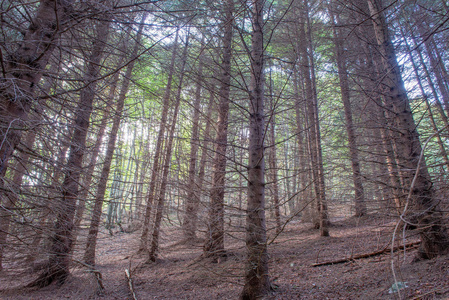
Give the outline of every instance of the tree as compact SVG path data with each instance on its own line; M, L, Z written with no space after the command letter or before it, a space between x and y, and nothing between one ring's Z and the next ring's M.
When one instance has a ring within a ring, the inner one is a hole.
M2 142L0 148L0 187L4 188L4 178L8 169L8 163L21 138L22 132L26 127L27 117L30 109L35 100L35 91L38 84L48 63L50 57L64 28L69 17L69 11L73 1L46 0L41 2L17 49L13 50L6 60L6 66L2 63L3 77L0 81L0 120L0 138ZM9 206L9 201L3 192L0 196L2 205L0 211L0 219L8 224L9 212L3 208ZM0 257L2 257L3 245L0 245ZM0 239L6 240L5 231ZM2 268L0 258L0 269ZM4 55L0 51L0 56ZM1 228L7 230L5 226Z
M172 121L167 139L164 159L163 172L161 179L160 189L158 194L158 198L152 236L151 247L149 253L149 261L155 261L158 253L159 247L160 225L161 227L162 216L165 203L166 192L168 180L168 175L170 168L172 157L173 143L174 137L181 99L181 94L187 55L189 44L189 37L190 31L188 31L186 38L185 45L181 60L180 75L176 97L173 110Z
M102 169L95 199L93 212L86 244L86 250L84 256L84 261L90 265L95 265L95 251L103 203L107 185L107 181L109 176L112 160L116 145L117 133L121 122L124 105L130 82L135 61L137 57L140 46L140 44L147 14L145 12L141 20L137 34L135 44L130 57L131 61L126 70L116 105L111 131L109 137L106 153Z
M276 107L274 101L273 88L273 84L270 71L269 85L270 103L270 109L272 113L270 122L270 126L269 131L271 148L268 155L271 181L271 192L273 203L272 203L274 210L276 225L276 232L278 235L281 231L281 222L280 205L279 196L278 177L277 156L276 145L277 147L275 130L276 128L276 120L275 111Z
M419 137L410 107L409 101L405 90L395 52L391 41L388 27L382 11L382 6L379 0L368 0L369 7L379 49L382 56L382 63L385 74L383 82L385 96L384 100L387 108L395 113L393 121L399 136L394 142L397 149L398 162L404 177L404 187L410 190L407 200L412 204L416 217L411 219L412 224L416 222L420 229L421 245L419 254L420 258L432 258L446 252L449 246L449 237L446 229L443 225L441 212L435 198L431 180L425 161L421 154L422 150Z
M203 70L203 65L204 37L202 37L199 61L197 83L196 81L195 97L193 107L192 134L191 132L189 167L188 191L187 193L185 215L183 222L183 226L185 234L186 241L191 241L195 239L197 226L197 214L199 202L201 195L201 190L196 188L195 178L197 159L199 147L199 125L201 97Z
M252 27L251 50L250 56L251 60L251 77L249 95L249 153L248 176L248 195L246 225L246 236L247 258L245 269L245 282L241 295L241 299L255 299L265 294L270 290L270 286L268 270L268 260L265 215L265 187L264 144L265 132L264 109L264 36L263 28L264 24L263 16L265 0L256 0L251 3L251 23Z
M303 74L306 103L307 128L309 133L308 138L308 144L312 168L312 175L314 183L319 220L319 227L321 236L329 236L327 205L325 195L325 190L324 171L322 154L320 128L319 124L317 96L314 69L313 50L311 47L311 39L306 37L306 30L305 28L308 23L309 16L308 7L308 0L305 0L300 12L299 35L299 46L301 73Z
M177 52L178 48L179 28L177 26L173 50L168 73L167 84L165 89L165 93L163 97L163 109L161 113L161 120L160 122L153 162L152 172L146 205L143 227L139 249L140 252L144 252L148 251L148 239L151 214L154 199L156 196L156 187L160 169L161 153L164 140L164 136L167 125L167 119L170 102L171 92Z
M226 164L226 157L228 126L228 121L231 74L232 43L233 31L233 24L234 0L227 0L224 6L225 17L222 25L224 29L222 44L223 48L221 68L220 87L218 94L218 114L217 129L215 141L215 156L213 162L213 166L212 185L210 193L209 220L208 220L205 243L203 249L205 257L214 257L214 259L224 254L224 200L225 186Z
M54 280L63 283L67 278L70 273L69 269L70 263L70 254L73 246L74 218L76 207L76 202L79 190L79 182L82 162L85 150L87 131L89 127L95 93L95 82L99 75L99 68L106 44L109 32L111 16L107 14L105 20L97 24L96 31L96 38L93 43L84 78L84 82L86 86L81 93L77 109L75 113L76 118L74 123L75 127L71 141L69 156L65 172L65 178L61 188L62 192L62 197L58 204L56 222L53 230L54 234L52 240L50 257L46 269L33 284L42 287L51 284Z
M356 135L353 122L350 98L350 89L348 79L348 75L342 35L340 26L336 23L334 14L332 10L337 7L334 3L329 9L331 17L334 37L335 45L335 50L341 93L341 97L343 102L346 122L346 129L348 136L349 149L352 169L353 173L353 179L355 195L355 216L362 216L366 214L366 208L362 178L356 139Z

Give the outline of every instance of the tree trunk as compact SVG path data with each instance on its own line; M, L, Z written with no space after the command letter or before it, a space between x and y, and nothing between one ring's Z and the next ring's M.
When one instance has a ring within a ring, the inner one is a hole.
M377 92L379 88L379 82L381 78L379 67L380 56L377 51L368 46L373 43L374 45L375 41L362 44L364 52L360 60L363 62L361 67L366 75L363 79L364 93L367 94L369 108L373 116L369 118L368 122L372 122L372 126L374 130L374 143L377 143L384 155L383 159L386 165L388 180L382 182L383 185L388 185L389 191L387 192L389 196L388 199L392 199L398 213L400 214L403 206L403 202L401 198L403 196L401 182L392 145L393 139L387 130L389 123L385 115L386 113L381 94ZM367 37L371 37L375 35L372 27L365 26L360 28L361 34ZM368 11L367 3L362 1L358 4Z
M449 246L449 239L437 201L435 197L430 178L425 161L421 154L422 150L419 137L402 80L393 45L390 38L387 25L383 15L382 7L379 0L368 0L369 7L378 44L383 57L382 61L385 71L383 82L385 89L385 101L388 109L395 112L396 116L394 120L399 136L395 141L400 167L404 175L405 187L410 190L410 202L418 224L422 241L419 253L420 258L432 258L446 252Z
M189 176L188 180L186 204L185 214L183 224L184 233L186 241L190 241L195 240L196 236L197 218L197 213L199 198L202 192L195 187L195 182L196 168L199 145L199 122L201 98L201 89L203 64L202 55L199 60L197 83L196 81L195 101L193 107L192 134L190 142L190 149L189 168L188 172ZM203 45L201 47L200 56L204 49ZM204 37L203 36L201 44L203 44Z
M127 92L128 91L134 65L138 52L147 14L144 14L139 27L134 48L130 57L131 61L127 67L122 84L113 119L113 123L109 137L105 156L95 199L86 245L86 249L83 260L90 265L95 265L95 252L100 221L102 213L102 209L113 156L116 146L117 135L120 125Z
M299 199L298 203L302 206L300 206L295 209L300 210L305 209L304 217L303 220L308 221L315 223L315 217L316 213L310 207L309 203L311 202L308 196L310 194L309 191L307 179L308 166L309 162L306 158L307 156L307 151L305 147L305 141L303 119L304 119L301 112L301 107L303 99L300 94L299 87L299 77L298 71L294 65L293 83L294 87L295 104L295 113L296 129L298 148L298 152L297 154L299 170L298 168L299 176Z
M355 197L354 201L355 205L355 216L359 217L364 215L367 213L364 195L364 191L357 146L356 135L352 115L352 111L350 97L350 89L348 80L348 76L343 42L340 30L335 21L333 13L333 7L330 7L334 38L335 50L340 84L341 96L344 108L345 117L349 148L351 164L352 168Z
M435 52L439 51L433 48L430 41L433 38L431 37L428 39L424 39L424 43L427 54L427 56L430 60L431 70L436 79L437 84L440 91L446 112L449 116L449 91L445 82L443 75L443 70L441 67L441 62L435 56ZM421 35L425 36L423 28L420 26L418 26Z
M152 208L155 195L156 186L159 174L162 147L164 140L165 132L167 125L167 117L170 104L170 98L174 69L178 47L179 28L178 26L176 33L172 55L168 72L167 84L163 100L163 105L160 124L155 151L153 162L152 171L145 212L143 227L139 249L139 252L148 251L148 243L149 229Z
M171 128L168 134L168 141L166 141L166 150L160 188L155 217L151 246L149 253L149 260L154 262L157 258L159 247L159 241L160 229L164 207L165 201L167 182L168 184L168 176L170 169L174 136L181 98L182 87L184 75L184 71L186 63L189 44L189 32L187 34L184 51L183 51L180 75L172 120Z
M307 52L307 44L301 41L307 41L305 29L305 23L308 22L308 7L307 0L305 0L303 9L300 14L301 18L300 31L300 37L301 69L305 83L306 97L310 152L311 156L312 172L319 219L320 236L329 236L327 208L325 196L324 171L322 162L321 145L321 141L318 116L318 108L316 100L316 91L314 91L313 70L313 56ZM312 48L308 50L312 52Z
M436 135L437 143L440 149L440 155L443 159L446 165L447 172L449 170L449 161L446 149L443 142L436 122L432 110L432 106L428 98L423 85L421 79L418 69L418 67L413 56L409 45L406 39L404 39L405 44L410 60L412 64L416 79L422 95L426 103L431 125L433 130ZM402 28L400 32L404 35Z
M145 142L143 147L144 149L142 156L143 160L138 181L138 187L136 195L136 217L139 222L141 222L144 211L145 210L143 204L142 206L142 201L144 197L143 194L144 187L146 174L147 172L147 166L150 164L149 159L149 141L151 137L151 130L148 128L146 141ZM151 123L151 118L149 123L150 125Z
M55 281L63 283L69 275L70 253L72 249L73 241L74 223L73 225L81 168L85 149L87 132L89 127L95 94L96 80L99 75L99 69L104 51L109 31L110 24L109 19L98 24L96 30L97 31L96 38L93 43L92 50L84 79L85 88L81 92L78 106L75 114L76 120L70 148L70 152L66 168L65 178L61 188L62 190L62 199L56 204L57 212L57 219L55 224L49 260L47 269L41 274L34 284L41 287L46 286Z
M449 132L449 122L447 116L445 112L439 96L427 66L424 60L422 52L420 48L416 47L417 45L416 39L413 38L413 39L416 49L416 51L420 59L421 66L425 73L428 84L430 88L435 101L434 102L443 121L447 129L446 132Z
M246 226L246 237L247 259L245 269L244 286L240 298L246 300L256 299L264 295L269 292L270 288L268 269L268 260L265 215L265 184L264 175L265 171L264 160L264 140L265 134L264 129L264 68L263 13L264 13L263 0L254 0L251 7L252 33L252 46L250 55L251 61L251 78L249 96L250 118L249 137L248 196Z
M41 79L53 50L63 29L63 24L68 16L67 12L73 1L43 0L40 4L17 50L11 57L7 58L6 69L0 82L2 86L0 96L0 138L2 142L0 146L0 188L4 189L4 180L8 167L8 162L20 140L30 108L35 99L35 89ZM9 213L2 204L0 211L1 227L5 229L10 217ZM0 203L10 202L7 193L3 192L0 196ZM2 268L1 261L3 257L3 244L0 244L0 269ZM0 240L6 240L7 231L3 231L0 235Z
M82 188L79 194L79 198L76 211L75 218L75 229L78 230L85 210L86 203L92 182L93 176L103 139L109 119L110 115L110 109L113 103L113 100L115 96L115 92L119 78L119 71L114 76L109 93L108 98L99 128L96 134L96 138L94 146L92 150L88 167L83 179Z
M228 127L229 99L230 92L231 72L232 41L233 31L233 22L234 0L227 0L225 6L224 34L223 41L223 59L221 65L222 72L221 77L221 86L218 94L219 100L217 128L215 155L213 165L212 185L210 195L209 217L203 253L206 257L212 257L216 258L224 254L224 200L225 188L226 166L226 155Z
M16 130L24 127L30 107L34 100L35 89L40 80L61 32L63 31L64 23L68 16L67 11L70 7L73 1L47 0L42 0L30 25L26 31L23 39L13 56L8 58L6 68L6 77L2 78L0 82L3 86L0 98L0 129L0 139L2 142L0 148L0 178L3 179L7 170L7 164L15 148L18 144L20 140L22 130ZM2 186L4 180L0 180Z
M211 134L211 125L212 127L211 117L215 102L215 88L216 87L212 86L209 92L210 93L206 116L204 121L206 125L203 134L203 141L201 145L202 150L201 151L201 155L199 164L198 179L196 185L197 190L199 191L198 200L194 207L192 214L197 215L201 201L202 196L204 193L204 179L206 171L206 167L208 164L207 160L209 152L209 148L212 139Z
M275 212L276 232L277 234L281 232L280 204L279 198L278 175L277 161L276 152L276 141L275 126L276 122L275 113L275 106L273 102L273 94L271 73L270 71L270 81L269 85L270 89L271 118L270 127L270 138L271 148L269 154L269 162L271 177L272 185L271 190L272 200L273 198L272 204Z

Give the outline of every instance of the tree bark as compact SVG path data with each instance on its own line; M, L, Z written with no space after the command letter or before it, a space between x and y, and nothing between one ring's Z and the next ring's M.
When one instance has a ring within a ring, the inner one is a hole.
M201 151L201 155L199 164L198 179L196 185L197 190L199 191L198 200L195 204L193 212L197 212L194 214L196 215L199 209L201 202L202 195L204 194L204 179L206 172L206 167L208 163L207 159L209 154L209 147L212 142L211 132L211 128L212 124L211 117L215 104L215 86L211 86L209 93L210 93L206 116L204 121L206 125L203 134L203 141L201 145L202 150Z
M137 34L136 41L130 57L131 61L127 67L122 84L116 106L115 112L113 118L113 123L109 137L104 161L97 190L88 234L84 256L84 262L90 265L95 265L95 253L98 233L102 211L103 204L113 156L116 146L117 135L120 125L124 106L130 83L135 62L138 52L147 14L143 15Z
M113 100L115 97L115 92L119 78L119 71L114 75L113 79L105 108L100 125L96 134L96 138L94 146L92 151L87 169L83 179L82 188L79 195L79 198L75 215L75 229L78 230L85 210L86 202L90 189L92 183L93 175L96 165L103 139L109 119L110 115L110 109L113 104Z
M340 86L342 102L343 102L348 140L353 179L355 196L354 200L355 206L355 216L359 217L365 215L367 212L364 194L364 190L357 145L357 140L352 115L352 111L350 97L350 89L348 79L348 74L346 64L346 60L343 42L340 30L335 20L335 17L333 13L333 4L330 8L334 38L335 50Z
M325 196L324 171L322 162L321 141L318 116L318 108L317 104L316 91L314 91L314 84L312 71L313 69L313 56L309 55L307 49L307 43L303 42L308 40L306 37L305 25L309 17L308 16L307 0L304 0L304 7L300 13L300 31L299 35L300 41L299 49L301 54L301 69L305 83L306 99L308 123L309 137L309 145L311 157L312 170L319 220L320 236L329 236L327 206Z
M184 75L184 71L186 63L189 44L189 33L187 33L185 44L185 46L181 60L182 60L180 72L180 76L178 86L171 126L168 135L168 141L166 141L166 150L160 189L157 204L150 251L149 252L149 261L155 261L157 257L159 248L159 243L160 229L162 218L165 202L166 191L171 163L174 136L181 98L182 87Z
M305 212L303 216L303 220L313 222L311 223L316 223L316 212L309 206L311 195L311 193L308 182L307 174L309 170L309 160L306 159L308 154L305 146L306 140L305 133L303 124L305 120L302 113L302 101L304 100L300 93L299 80L299 76L297 68L293 67L294 72L293 77L295 104L295 111L296 131L298 147L298 152L297 154L300 189L298 202L302 207L297 207L296 210L301 210L305 209Z
M435 101L434 102L437 108L442 120L443 120L444 124L447 128L446 132L449 132L449 123L448 118L445 112L439 96L437 92L436 88L431 76L428 68L426 64L423 56L422 51L419 47L416 47L416 51L419 57L422 68L424 70L428 84L430 88ZM415 38L411 38L414 42L415 46L417 46L417 43Z
M51 254L48 262L48 266L45 270L33 284L42 287L50 284L54 281L64 283L70 273L69 269L70 263L70 254L73 244L74 220L81 168L86 144L86 138L93 106L93 101L95 97L96 80L99 75L99 70L109 32L110 23L109 19L97 24L96 33L96 38L93 43L92 50L84 79L85 88L81 92L78 106L75 113L76 120L73 135L71 140L70 151L65 173L65 178L61 188L62 190L62 197L59 203L56 204L57 210L57 215L51 247Z
M432 110L432 106L424 89L418 69L418 67L413 56L409 45L406 39L404 39L405 44L410 60L412 64L416 79L422 95L426 103L431 125L433 130L436 135L437 143L440 149L440 154L444 161L446 165L446 169L449 170L449 161L446 149L443 142L436 122ZM402 28L400 32L404 35Z
M270 288L268 265L267 243L265 217L265 184L264 175L265 171L264 158L264 140L265 136L264 107L264 49L263 30L264 22L263 18L264 8L264 0L253 0L252 5L251 18L253 31L252 34L252 46L250 55L251 61L251 76L249 96L250 117L249 132L248 197L246 224L246 237L247 259L245 269L244 286L240 298L245 300L255 299L264 295L269 292Z
M160 164L162 147L164 140L165 131L167 126L167 117L170 104L171 92L174 69L178 47L179 28L177 28L171 60L168 72L167 84L163 100L163 105L160 124L155 151L153 162L152 171L145 212L144 220L139 249L139 252L144 252L148 251L148 244L149 228L153 203L155 195L156 186L160 170Z
M35 89L39 82L62 30L68 17L67 11L70 7L73 1L64 0L42 0L40 5L26 32L22 41L14 55L7 60L5 77L1 79L0 114L0 139L2 142L0 146L0 179L5 176L7 169L7 163L20 140L22 130L16 130L24 127L31 104L35 101L34 97Z
M275 214L276 232L278 235L281 231L280 201L279 198L278 175L276 146L276 136L275 131L276 123L275 110L275 106L273 102L273 93L271 73L270 71L269 85L270 89L270 101L271 111L270 134L270 138L271 148L269 154L269 162L272 188L271 186L272 203Z
M222 74L221 75L221 86L218 94L219 100L217 128L215 155L213 165L212 185L210 193L209 218L207 226L205 243L203 249L203 254L207 257L214 257L214 259L224 254L224 200L225 188L226 166L226 155L228 127L229 99L230 92L231 72L232 41L233 31L233 22L234 0L227 0L225 4L225 12L223 45L223 57L221 65Z
M397 148L398 161L404 175L405 187L410 190L410 203L415 214L414 218L418 223L422 243L419 252L420 258L433 258L448 251L449 239L432 185L425 161L421 155L422 150L419 137L401 76L399 67L393 45L390 38L386 21L383 15L383 10L379 0L368 0L369 7L378 45L382 55L382 61L385 73L382 81L385 87L385 100L387 108L395 113L395 124L400 136L394 141Z
M0 148L0 188L4 189L4 180L8 167L8 162L21 139L22 132L26 125L29 110L35 99L35 89L41 79L49 60L51 54L59 38L65 22L68 17L67 11L70 7L73 1L43 0L40 4L17 50L12 56L7 59L6 69L0 82L0 139L1 143ZM10 217L9 212L2 207L0 211L0 218L3 224L1 225L5 230ZM9 202L7 193L3 192L0 196L0 202L5 204ZM1 261L3 254L3 243L0 247L0 269L2 268ZM6 239L7 231L0 233L0 239Z
M196 189L196 184L195 180L197 159L199 146L199 122L201 98L201 87L203 72L203 62L201 54L204 49L203 43L204 41L204 36L202 39L201 46L198 70L198 75L196 84L195 99L193 107L192 133L190 143L190 149L189 168L188 172L189 176L188 180L186 204L185 214L183 222L183 226L185 238L187 241L195 240L196 236L197 222L197 214L199 198L201 194L200 190Z

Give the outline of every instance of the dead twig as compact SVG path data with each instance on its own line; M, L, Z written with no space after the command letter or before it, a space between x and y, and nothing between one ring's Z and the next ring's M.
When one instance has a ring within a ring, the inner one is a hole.
M131 274L129 269L125 269L125 273L128 281L128 285L132 295L133 300L137 300L137 297L134 290L132 281Z
M375 256L380 255L385 253L389 253L392 249L388 247L385 248L381 250L368 253L361 254L341 259L312 264L312 267L316 267L320 266L337 264L352 261L358 259L366 258ZM393 248L393 252L399 250L401 250L405 248L411 248L416 246L420 244L420 240L416 242L412 242L404 245L397 246Z

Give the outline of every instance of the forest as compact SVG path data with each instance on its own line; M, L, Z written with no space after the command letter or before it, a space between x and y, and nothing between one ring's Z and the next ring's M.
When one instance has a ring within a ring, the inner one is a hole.
M0 7L0 299L439 299L449 298L449 120L449 1L443 0L185 0L1 0Z

